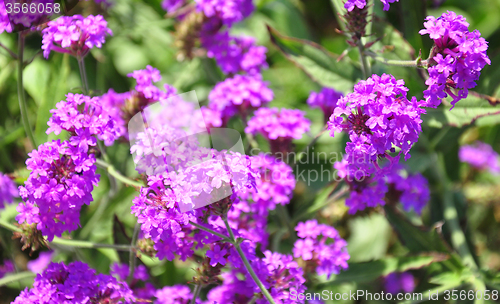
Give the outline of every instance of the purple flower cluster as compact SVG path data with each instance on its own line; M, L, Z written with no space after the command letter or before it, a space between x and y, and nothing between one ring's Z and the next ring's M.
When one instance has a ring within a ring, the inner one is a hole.
M79 15L62 16L53 21L48 22L46 28L42 30L43 37L42 46L44 57L48 58L51 51L70 54L78 58L84 57L89 51L93 47L101 48L107 34L112 35L112 31L107 27L107 23L101 15L90 15L86 17Z
M30 158L26 161L27 169L31 171L25 186L19 187L19 192L24 201L19 204L17 210L20 214L15 217L19 223L37 224L37 229L47 236L50 242L55 236L61 236L64 231L71 231L76 230L80 222L80 209L85 204L89 204L92 200L91 192L98 181L100 176L96 173L95 158L93 154L88 154L82 151L81 146L73 146L69 142L57 140L40 145L38 149L28 154Z
M392 294L396 294L402 292L406 293L410 293L414 291L415 287L414 277L408 272L401 273L392 273L388 275L384 278L385 291Z
M252 267L261 281L268 290L276 303L284 303L288 304L297 303L301 303L301 301L295 300L290 295L290 291L294 290L300 293L305 291L303 271L293 259L291 255L286 255L269 251L264 251L264 257L260 259L255 254L250 248L245 254L249 259ZM242 266L240 262L240 265L232 265L235 267L229 272L223 274L223 284L210 290L208 297L209 303L227 304L240 303L246 303L252 299L254 295L260 293L260 290L246 270ZM262 304L268 303L266 299L259 295L255 303Z
M132 291L133 295L136 299L135 303L139 304L143 304L150 303L151 299L154 297L156 290L151 282L147 282L149 279L149 275L147 269L144 265L139 265L134 268L132 280L129 285L129 287ZM114 276L119 280L125 282L129 275L129 266L126 264L115 263L111 265L110 274ZM141 300L146 300L144 301L138 301Z
M67 303L79 304L90 303L134 303L135 299L130 289L126 283L118 281L114 277L102 274L98 274L86 264L80 261L76 261L67 265L63 263L51 263L43 273L37 274L32 289L25 288L12 304L34 304Z
M403 80L397 80L391 75L383 74L382 76L374 75L365 81L361 81L355 85L354 92L340 99L328 123L328 128L332 137L334 133L344 131L348 132L350 140L345 147L348 173L358 179L369 176L376 171L378 167L377 160L381 158L391 158L388 152L395 152L395 148L399 148L401 153L405 155L405 160L410 157L409 151L418 138L421 131L421 114L425 112L415 97L407 99L407 90Z
M255 39L251 37L233 37L226 31L213 35L206 35L201 37L201 43L207 50L207 56L210 58L214 58L221 69L226 74L234 74L240 72L245 72L249 74L255 74L260 73L260 70L268 67L266 60L266 55L267 49L263 46L255 46Z
M337 105L337 101L344 96L342 93L335 90L331 88L324 88L319 92L311 92L307 100L307 104L311 107L315 107L319 108L324 112L325 122L328 121L329 117L333 114L334 110Z
M0 172L0 209L3 209L5 203L12 203L14 198L19 196L18 190L15 184L12 180L12 179Z
M367 2L366 0L347 0L344 5L345 10L346 8L350 13L356 6L358 9L362 9L366 6ZM380 0L383 4L384 5L383 10L388 11L390 7L390 3L399 2L399 0Z
M307 264L304 268L308 271L316 271L319 276L325 274L329 277L333 274L338 274L343 269L348 269L347 261L350 257L347 251L347 242L341 238L336 229L324 224L320 224L315 220L311 220L298 223L295 229L297 231L299 239L294 243L293 253L295 258L300 258Z
M361 179L355 179L350 176L347 171L347 160L341 162L337 162L334 166L340 173L341 177L344 177L349 186L351 191L349 196L346 200L346 204L349 208L349 213L353 214L366 208L385 204L386 195L393 187L395 197L401 202L404 210L409 211L413 209L416 213L420 214L430 198L430 193L427 180L419 173L413 174L409 174L400 164L393 164L381 169L381 170L372 176Z
M15 271L15 268L13 262L10 260L4 260L3 263L3 265L0 265L0 278L2 278L6 275L4 274L10 273Z
M206 17L220 21L223 24L229 27L231 27L233 24L243 20L251 14L255 8L251 0L196 0L196 5L198 10L203 12Z
M4 32L5 31L10 33L11 31L12 33L12 27L10 23L9 17L7 13L4 1L2 1L4 0L0 1L0 34Z
M426 80L427 90L423 91L427 106L435 108L441 103L441 100L449 95L454 99L451 101L452 107L458 101L467 97L468 89L476 87L476 82L479 78L481 69L487 64L492 63L486 53L488 45L484 38L480 37L480 33L477 29L470 33L468 29L469 24L465 20L463 16L457 15L453 12L448 11L438 18L432 16L428 16L424 24L425 28L418 32L422 35L429 34L430 38L434 40L434 46L431 52L432 59L429 63L429 79Z
M29 261L27 264L27 269L32 272L37 273L42 273L48 266L51 262L54 252L50 251L43 251L45 252L40 252L39 256L37 259Z
M182 285L175 285L173 286L166 286L161 289L157 290L155 294L156 299L153 304L187 304L192 300L193 296L188 286ZM199 300L197 300L196 303L199 304Z
M297 109L260 108L253 114L255 114L248 122L245 132L253 134L260 133L270 142L271 150L276 153L280 152L284 153L291 150L291 143L293 139L300 139L304 133L309 132L311 122L303 116L306 114L302 111Z
M245 117L249 114L249 111L260 107L269 102L273 99L274 95L272 90L268 88L268 83L262 80L260 75L251 76L243 75L236 75L232 78L229 78L224 81L217 84L209 94L209 108L220 113L220 116L227 119L238 113Z
M494 174L500 174L500 155L489 145L483 142L477 141L472 145L468 145L460 147L459 154L459 158L461 162L465 162L469 164L473 167L479 170L488 170Z
M52 116L47 123L49 127L45 133L49 134L53 132L57 135L63 130L68 131L71 136L70 140L71 144L77 147L80 152L85 153L89 150L89 147L96 146L97 142L95 136L107 145L111 145L120 135L113 118L102 106L101 101L98 97L90 97L80 94L67 93L66 100L56 104L56 109L51 109Z

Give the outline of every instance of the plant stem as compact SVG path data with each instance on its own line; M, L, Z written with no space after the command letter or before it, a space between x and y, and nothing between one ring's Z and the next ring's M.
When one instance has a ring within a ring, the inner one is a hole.
M207 232L217 236L221 238L225 241L231 243L232 243L232 240L228 238L228 237L213 230L209 228L203 226L199 224L195 223L191 221L189 223L194 226L201 230L203 230Z
M367 79L371 73L369 72L370 68L367 61L364 51L364 46L360 38L357 43L360 58L360 62L363 75L364 79Z
M89 90L88 85L87 77L85 67L84 57L78 57L77 59L79 67L80 74L82 83L82 90L84 95L88 95Z
M101 168L106 169L109 174L118 180L124 183L137 188L143 187L144 185L143 183L136 181L133 180L123 175L118 171L114 168L114 166L100 159L96 159L96 165Z
M6 50L13 59L18 59L18 56L10 49L1 43L0 42L0 47Z
M133 279L133 275L135 270L136 256L136 254L135 250L130 250L129 257L129 272L127 280L127 283L130 285ZM136 223L134 227L134 231L133 233L130 247L133 248L135 247L135 243L136 243L140 226L140 224Z
M53 244L72 247L83 248L110 248L122 251L130 251L133 247L127 244L122 244L124 245L118 244L119 245L114 244L110 244L94 243L86 241L83 241L67 239L56 237L49 244ZM22 229L1 219L0 220L0 226L12 231L21 233Z
M190 303L193 304L197 303L196 302L196 300L199 296L199 294L202 288L201 284L197 284L195 287L193 294L193 297Z
M2 278L0 278L0 286L3 286L13 282L19 281L25 279L32 278L36 276L36 273L34 273L30 271L26 271L18 273L9 275L8 275Z
M408 67L421 68L426 69L427 65L427 60L420 60L422 59L418 58L415 60L393 60L387 59L377 54L370 51L364 51L364 54L371 57L375 60L385 64L388 65L398 66L403 67Z
M26 134L30 141L34 149L38 147L37 146L31 129L30 124L28 117L26 101L24 92L23 83L23 69L24 65L23 64L24 46L25 38L22 32L19 32L18 39L18 74L17 85L18 97L20 109L22 120Z
M268 291L258 277L249 262L246 256L242 250L241 248L241 244L237 241L231 228L229 224L226 216L223 216L223 220L230 236L232 241L232 243L235 247L247 270L255 282L262 292L264 296L268 301L268 302L272 304L276 304Z

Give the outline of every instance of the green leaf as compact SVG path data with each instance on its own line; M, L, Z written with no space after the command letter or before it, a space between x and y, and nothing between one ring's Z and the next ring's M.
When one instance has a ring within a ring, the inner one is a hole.
M338 56L329 52L319 45L313 42L284 36L274 29L268 26L268 29L272 43L292 62L298 67L302 69L309 77L323 86L332 87L344 92L351 91L355 80L361 77L360 71L351 64L343 61L337 61Z
M385 218L380 214L371 214L370 216L364 217L359 217L354 219L349 222L349 230L351 233L348 242L348 251L351 257L350 261L355 262L362 262L381 258L386 255L391 235L391 227Z
M440 128L447 125L455 127L461 127L467 125L474 124L480 126L500 124L500 107L496 107L491 105L485 100L475 96L470 93L466 99L458 101L453 109L449 106L444 105L438 107L437 109L427 108L427 114L423 115L424 123L432 127Z
M370 282L377 279L378 277L387 275L393 272L402 272L413 269L419 269L429 265L435 262L440 262L447 259L447 256L442 254L434 254L436 255L418 256L396 257L386 258L374 261L358 263L349 263L349 268L337 275L333 276L333 279L324 284L330 285L350 282L363 283Z
M449 252L447 246L435 229L429 231L426 228L413 225L404 215L394 208L390 206L385 206L384 209L388 220L395 230L402 243L413 253L428 252L441 252L445 253Z

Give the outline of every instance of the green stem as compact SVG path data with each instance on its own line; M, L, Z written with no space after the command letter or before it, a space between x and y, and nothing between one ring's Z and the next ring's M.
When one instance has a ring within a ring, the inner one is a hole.
M130 250L129 257L129 272L127 280L127 283L130 285L133 279L133 275L135 270L136 258L136 254L135 250ZM140 225L141 224L137 223L135 225L130 247L133 248L135 247L135 243L136 243L140 226Z
M231 228L228 222L227 217L224 216L223 219L224 222L232 241L232 243L235 247L247 270L255 282L262 292L264 296L268 301L268 302L272 304L276 304L272 297L268 291L258 277L249 262L246 256L241 248L241 244L237 241Z
M30 271L26 271L24 272L17 273L15 274L7 275L4 277L0 279L0 286L3 286L9 284L13 282L19 281L25 279L32 278L36 276L36 273L34 273Z
M358 51L359 51L360 61L362 71L364 79L367 79L370 75L370 68L364 52L364 46L360 38L357 43Z
M37 147L30 125L27 108L26 100L24 92L23 83L23 70L24 66L23 64L24 46L25 38L22 32L19 32L18 39L18 74L17 85L18 97L20 109L22 120L26 134L30 141L34 149Z
M421 58L417 58L416 60L393 60L387 59L377 54L370 51L364 51L364 54L371 57L375 60L379 62L383 63L387 65L397 66L404 67L408 67L421 68L426 69L427 65L427 60L421 60Z
M122 245L94 243L86 241L80 241L76 240L66 239L56 237L49 243L52 244L81 248L112 248L118 250L125 251L130 251L133 247L127 244ZM22 229L1 219L0 220L0 226L12 231L22 233Z
M79 67L82 84L82 90L84 95L88 95L89 90L86 72L85 67L84 57L79 57L77 59Z
M231 243L233 241L226 236L215 231L211 229L198 224L191 221L189 223L194 226L201 230L203 230L207 232L217 236L221 238L225 241Z
M197 284L195 287L195 289L193 293L193 297L190 303L193 304L197 303L196 302L196 300L199 296L200 292L202 288L201 284Z
M108 174L109 174L118 180L122 182L131 186L139 188L144 186L144 184L140 182L136 181L133 180L123 175L118 171L114 168L114 166L100 159L96 159L96 165L106 170L107 170Z
M1 43L0 42L0 47L6 50L13 59L17 59L18 57L13 51Z
M465 235L460 226L457 209L453 201L453 194L451 190L451 184L446 175L444 160L444 155L440 153L437 156L438 162L435 167L436 173L440 179L443 185L443 194L444 214L445 224L447 224L450 230L452 244L462 258L464 264L475 270L479 269L468 246Z

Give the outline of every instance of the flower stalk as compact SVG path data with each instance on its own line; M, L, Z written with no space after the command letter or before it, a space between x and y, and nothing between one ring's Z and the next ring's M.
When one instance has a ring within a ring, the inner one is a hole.
M101 168L107 170L108 174L109 174L118 180L128 185L132 186L136 188L140 188L144 186L144 184L140 182L136 181L133 180L123 175L118 171L114 168L114 166L100 159L96 159L96 165Z

